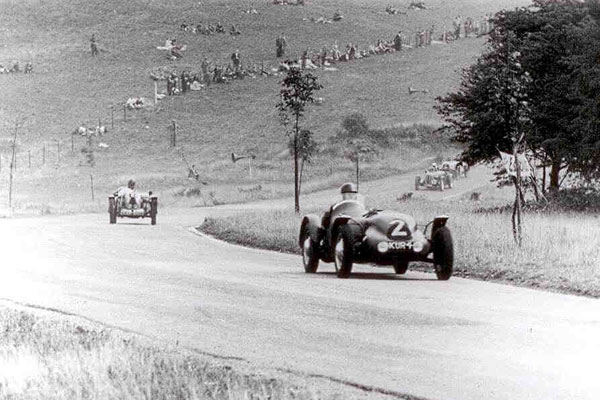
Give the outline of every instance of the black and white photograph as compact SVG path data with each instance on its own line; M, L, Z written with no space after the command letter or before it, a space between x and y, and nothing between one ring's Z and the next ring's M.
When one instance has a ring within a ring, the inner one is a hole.
M0 400L600 400L600 0L0 0Z

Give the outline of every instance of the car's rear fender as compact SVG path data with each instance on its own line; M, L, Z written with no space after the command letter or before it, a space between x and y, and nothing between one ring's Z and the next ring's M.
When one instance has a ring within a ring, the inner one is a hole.
M449 217L445 215L439 215L441 216L437 216L433 219L432 224L431 237L433 238L434 235L436 231L440 228L445 226Z
M299 236L299 246L302 247L307 233L315 243L319 243L320 242L323 229L322 230L321 222L318 216L313 214L309 214L305 216L304 215L301 225Z

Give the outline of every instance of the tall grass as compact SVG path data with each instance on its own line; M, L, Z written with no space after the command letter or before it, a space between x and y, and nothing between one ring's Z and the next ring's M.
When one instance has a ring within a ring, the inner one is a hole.
M65 319L55 315L40 314L0 306L0 399L20 400L127 399L153 399L157 400L190 399L256 400L277 399L365 398L361 393L353 394L338 386L325 389L327 393L321 392L321 387L303 387L276 376L269 376L258 372L248 372L224 362L202 357L179 347L170 347L128 334L112 331L94 325Z

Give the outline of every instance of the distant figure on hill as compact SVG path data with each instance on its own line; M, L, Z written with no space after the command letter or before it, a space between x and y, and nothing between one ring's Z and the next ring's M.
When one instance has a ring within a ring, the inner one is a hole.
M91 53L92 56L94 57L98 56L99 53L98 48L96 43L95 34L92 34L90 41Z
M460 15L456 17L453 22L454 32L454 39L458 39L460 38L460 34L462 22L462 18Z
M19 61L15 61L13 64L13 65L9 71L9 72L14 73L12 72L17 73L21 72Z
M399 31L395 37L394 38L394 47L396 51L400 51L402 48L402 31Z
M234 53L232 53L230 58L231 58L233 64L233 68L236 73L239 71L240 65L241 64L239 50L236 49Z
M282 33L281 36L276 39L276 57L279 58L284 56L287 45L287 41L285 37L284 33Z
M232 24L231 28L230 29L230 35L235 36L240 35L241 33L238 28L237 28L235 24Z
M33 65L31 61L28 61L26 65L24 71L25 74L29 74L33 72Z

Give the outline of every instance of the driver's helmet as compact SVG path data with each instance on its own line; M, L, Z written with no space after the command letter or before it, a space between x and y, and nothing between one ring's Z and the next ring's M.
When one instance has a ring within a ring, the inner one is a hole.
M133 179L129 179L127 186L128 188L133 190L135 187L135 180Z
M356 200L358 191L356 184L350 182L343 184L340 189L340 191L342 195L343 200Z

